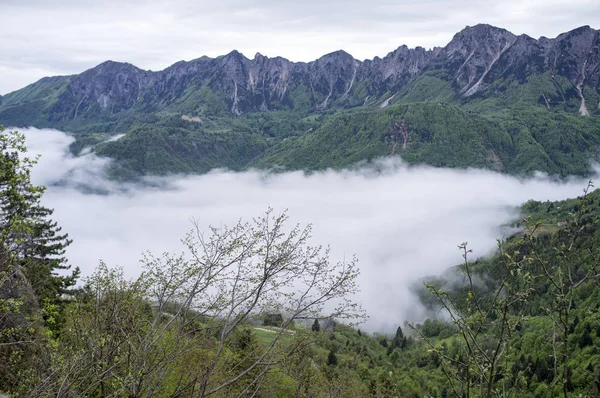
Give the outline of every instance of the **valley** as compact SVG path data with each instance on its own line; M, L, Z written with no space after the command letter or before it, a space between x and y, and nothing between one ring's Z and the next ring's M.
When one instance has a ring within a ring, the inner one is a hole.
M600 31L588 26L537 39L485 23L463 28L444 46L430 48L401 46L382 57L360 60L341 49L306 63L256 53L251 59L235 49L226 55L180 61L159 71L145 70L126 62L106 61L78 74L47 77L0 97L0 397L207 397L391 397L590 397L600 397L600 192L594 185L600 170ZM258 10L223 4L227 17L235 20L238 7L259 20ZM181 25L195 18L188 2ZM177 7L160 8L160 20Z
M49 77L0 98L0 123L6 126L56 128L72 132L77 140L72 149L75 154L85 147L116 160L111 175L121 179L134 179L146 175L164 175L182 173L204 173L216 167L237 170L256 168L311 171L342 167L392 154L395 123L405 123L409 137L402 150L393 153L409 163L458 168L478 167L524 177L538 171L560 176L589 174L591 161L599 160L600 113L600 32L586 26L562 34L553 39L520 36L486 24L462 29L446 46L428 50L402 46L382 58L360 61L343 51L328 54L315 61L294 63L279 57L271 58L258 54L252 60L237 51L215 58L202 57L188 62L181 61L159 72L145 71L127 63L108 61L78 75ZM126 134L119 142L103 142L109 135Z

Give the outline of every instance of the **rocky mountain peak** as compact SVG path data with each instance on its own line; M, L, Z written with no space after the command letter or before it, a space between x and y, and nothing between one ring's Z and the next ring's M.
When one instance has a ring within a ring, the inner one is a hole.
M457 33L455 36L476 36L483 37L487 35L503 35L508 34L513 35L511 32L503 28L497 27L489 24L482 23L472 26L467 26Z
M559 41L565 38L570 38L578 36L594 35L597 31L592 28L588 25L584 25L567 32L565 32L557 36L556 40Z
M338 50L324 55L315 61L308 64L323 64L323 63L336 65L338 68L342 64L353 64L359 62L350 54L343 50Z
M102 112L115 113L134 108L148 113L175 105L179 111L182 103L192 108L188 112L204 107L202 94L191 94L209 89L215 95L209 101L220 101L236 115L250 112L299 107L306 109L318 110L336 106L360 106L373 101L385 101L400 93L421 74L431 72L434 77L449 82L459 98L482 94L496 83L507 80L525 84L531 76L548 72L566 77L574 86L584 103L584 86L589 85L595 90L600 89L600 33L587 25L559 35L556 39L541 38L537 40L525 35L517 36L507 30L486 24L466 27L455 35L447 45L429 50L422 47L410 48L403 44L382 58L360 61L344 50L333 51L312 62L293 62L281 57L270 58L257 52L251 60L236 50L216 58L202 57L188 62L180 61L162 71L154 72L142 70L128 63L107 61L78 75L68 78L67 84L39 82L45 89L36 91L36 95L59 100L51 116L57 120L72 119L87 112ZM2 97L2 103L11 105L27 100L27 94ZM56 95L51 93L53 89L65 91ZM598 101L592 99L592 105L595 109ZM582 106L582 114L588 113Z
M365 61L364 68L368 71L367 73L372 75L378 83L383 83L386 90L405 83L413 77L422 72L435 56L437 52L432 50L427 50L422 47L410 48L403 44L395 50L389 53L383 58L376 57L371 61Z
M227 58L235 58L242 59L240 58L247 59L242 53L235 49L222 57Z
M485 56L491 53L495 54L509 43L513 43L516 38L514 34L504 29L484 24L480 24L472 27L467 27L457 33L445 48L448 56L457 55L462 56L467 55L473 52L473 55Z
M450 70L456 70L454 80L463 95L470 96L480 91L483 87L483 82L490 71L503 54L514 44L517 38L514 34L504 29L485 24L479 24L472 27L467 27L455 35L449 44L443 49L442 54L444 61Z

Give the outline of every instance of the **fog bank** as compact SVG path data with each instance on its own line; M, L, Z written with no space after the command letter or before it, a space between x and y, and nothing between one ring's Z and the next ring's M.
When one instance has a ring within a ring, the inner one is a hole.
M260 171L239 172L217 171L204 175L152 179L154 186L122 185L105 179L104 171L110 162L90 154L75 158L67 151L72 138L56 130L20 129L26 134L30 153L42 155L32 175L34 183L49 186L42 203L55 209L54 218L74 241L66 253L71 263L81 267L83 275L89 275L101 259L111 266L121 265L130 277L138 275L140 254L147 249L155 253L184 250L180 240L191 227L190 218L197 219L201 225L231 225L241 218L249 219L262 213L270 206L278 212L288 209L291 221L303 224L313 223L314 243L331 246L334 261L357 254L361 271L359 297L371 318L366 327L372 330L393 330L406 319L415 319L423 314L407 287L424 276L438 273L462 260L456 245L466 240L476 256L489 254L496 246L496 239L502 237L505 225L517 217L514 207L529 199L556 200L579 195L586 184L587 179L571 179L561 183L542 176L524 180L484 170L457 170L426 167L409 167L398 160L382 160L376 165L349 171L327 171L306 175L301 172L270 174ZM88 188L96 189L105 193L96 193Z

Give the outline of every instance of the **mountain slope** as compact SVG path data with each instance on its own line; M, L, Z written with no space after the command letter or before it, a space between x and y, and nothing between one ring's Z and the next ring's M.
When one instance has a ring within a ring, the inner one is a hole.
M205 172L208 167L284 166L299 169L345 166L353 162L391 154L384 142L391 119L386 109L405 104L415 105L412 109L433 109L416 103L451 104L444 112L431 114L430 123L443 130L450 141L434 145L424 127L415 125L411 142L395 153L411 162L458 167L489 167L516 174L528 173L535 169L557 174L586 173L588 160L598 155L600 100L600 31L585 26L560 35L554 39L519 36L487 24L462 29L445 47L430 49L400 47L383 58L360 61L343 51L328 54L312 62L292 62L280 57L270 58L257 53L251 60L237 51L215 58L204 57L187 62L181 61L161 71L144 71L130 64L107 61L79 75L43 79L0 99L0 124L59 128L79 134L80 147L89 133L129 133L157 135L156 145L141 147L132 139L100 147L99 151L131 165L130 153L144 149L146 158L155 151L167 153L164 167L135 166L134 173ZM169 151L168 137L174 130L189 137L184 145L209 155L215 160L207 163L186 160L185 151ZM219 138L230 154L247 153L234 161L208 146L222 132L237 138ZM345 124L348 116L354 121L366 114L369 134L361 135ZM463 132L468 138L453 134L466 126L465 118L472 118L469 126L493 124L491 136L472 127ZM554 130L557 126L575 137L576 145L550 143L548 138L565 141ZM246 141L263 143L248 150L241 148ZM462 155L443 152L464 147ZM500 149L490 143L508 141ZM541 123L527 123L533 116ZM591 119L580 123L578 115ZM564 155L575 157L573 165ZM528 143L525 152L519 142ZM533 156L534 160L523 160L523 156ZM343 149L337 152L328 143ZM442 130L434 134L440 140Z

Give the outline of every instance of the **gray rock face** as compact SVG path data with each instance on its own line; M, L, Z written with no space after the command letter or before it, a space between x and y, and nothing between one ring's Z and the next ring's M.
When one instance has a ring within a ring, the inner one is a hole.
M459 32L440 54L450 71L454 71L454 80L463 96L468 96L484 91L486 86L499 78L512 78L522 83L530 76L550 71L554 75L566 77L572 84L576 85L584 82L596 90L600 89L598 72L600 67L600 32L585 26L560 35L554 39L541 38L536 40L526 35L516 36L505 30L486 25L478 25Z
M486 25L478 25L472 28L468 27L455 35L451 42L442 50L440 56L450 71L453 71L454 79L461 93L468 97L481 89L484 80L500 59L511 47L516 42L516 36L506 30L496 28Z
M374 92L375 93L395 88L398 89L412 78L421 73L440 52L441 48L435 48L432 50L426 50L420 46L410 50L407 46L402 46L381 59L377 57L371 61L365 61L361 73L362 79L372 79Z
M567 33L563 33L554 40L549 42L546 49L546 56L548 65L554 73L567 77L570 81L575 82L583 75L587 80L588 84L597 87L600 80L599 72L600 48L600 31L593 30L588 26L584 26Z
M214 59L206 57L187 62L181 61L159 72L145 71L129 64L108 61L79 75L63 78L68 80L66 87L56 84L45 91L61 90L57 100L49 107L49 120L70 120L90 115L114 115L126 112L152 112L174 106L179 110L192 112L207 100L207 90L221 100L232 114L239 115L250 112L280 109L322 110L334 106L361 106L369 98L384 100L399 91L420 74L433 72L451 82L459 97L469 98L475 95L486 95L486 89L499 79L511 79L523 84L531 76L549 71L554 75L563 76L573 84L584 104L583 87L588 86L598 91L600 87L600 32L585 26L560 35L554 39L541 38L537 40L525 35L517 36L506 30L487 25L478 25L461 30L445 47L432 49L400 47L383 58L360 61L343 51L334 52L309 63L295 63L280 57L270 58L257 53L251 60L236 51ZM0 100L11 105L33 101L24 90L36 91L29 86L21 91L9 94ZM583 103L581 113L587 112ZM41 94L36 92L36 101Z
M111 113L117 113L132 108L139 100L142 93L147 90L150 85L155 82L155 74L144 71L130 64L108 61L94 68L83 73L71 81L67 91L61 99L65 100L76 101L73 117L76 118L80 112L85 112L96 108Z

